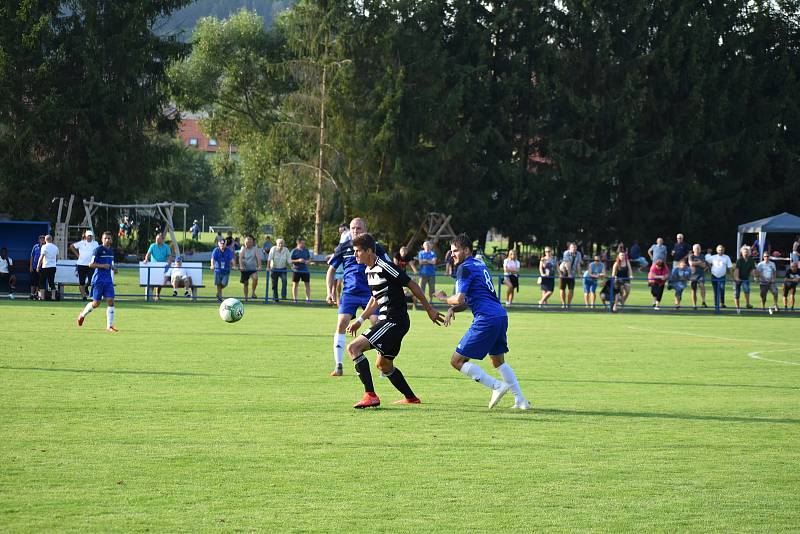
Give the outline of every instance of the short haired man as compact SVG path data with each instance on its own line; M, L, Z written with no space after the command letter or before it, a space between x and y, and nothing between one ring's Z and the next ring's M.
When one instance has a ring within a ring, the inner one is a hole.
M232 250L227 247L225 240L222 239L217 242L217 246L212 253L210 265L210 269L214 272L214 281L216 288L216 295L218 302L223 302L222 293L224 288L228 285L230 272L234 262L234 255Z
M117 272L114 262L114 252L112 248L112 235L110 231L105 231L102 235L102 245L95 248L90 266L94 270L91 282L91 302L87 303L79 315L77 321L78 326L82 326L86 316L99 306L102 299L105 298L107 302L107 331L114 333L118 331L113 325L115 313L114 303L115 293L113 279L111 272Z
M187 270L183 267L182 258L181 256L177 256L174 263L171 268L171 282L173 289L173 297L177 297L177 291L179 287L184 287L184 297L188 297L192 296L194 301L195 297L193 293L194 289L192 279Z
M40 274L40 299L45 301L45 291L51 292L51 299L56 301L56 292L55 277L59 252L58 247L53 242L53 236L49 234L45 236L45 245L41 248L39 262L38 260L37 270Z
M449 297L441 290L435 296L451 306L446 315L444 325L448 326L452 321L456 313L470 307L474 317L470 327L459 343L451 358L451 364L454 368L492 391L489 408L496 406L507 391L511 390L515 397L514 409L528 410L532 407L523 395L514 371L505 361L505 356L508 351L507 338L508 316L497 295L492 282L492 277L485 265L472 256L472 241L463 234L456 237L451 243L456 269L456 284L455 293ZM482 360L487 354L502 377L502 382L495 379L469 360Z
M762 309L767 310L770 315L778 311L777 269L775 263L771 261L769 252L765 251L762 256L762 261L756 267L756 275L759 280ZM766 304L767 292L773 295L774 306L767 309Z
M655 244L651 245L647 252L652 264L658 259L662 259L665 263L667 260L667 248L662 237L658 237Z
M83 301L87 301L87 286L93 275L93 270L88 266L92 261L94 250L99 245L94 239L94 233L90 230L86 230L84 234L83 239L70 245L69 250L77 256L76 265L80 292Z
M676 241L672 249L671 253L673 261L672 266L673 269L677 267L679 262L688 258L688 256L691 251L690 245L685 240L685 236L681 233L676 234Z
M4 281L8 286L9 290L8 297L11 301L15 299L16 281L16 277L14 274L13 260L8 255L7 247L2 247L0 250L0 281Z
M256 299L256 290L258 282L258 273L261 268L261 257L260 250L255 245L255 239L251 234L245 237L245 244L239 253L239 268L241 272L240 281L243 287L245 301L248 301L248 286L250 281L252 281L251 294L252 298Z
M375 254L376 242L370 234L364 233L354 239L352 243L357 263L366 267L365 272L371 292L371 297L363 314L349 325L347 331L354 337L365 319L377 313L380 320L348 345L347 350L355 365L356 371L364 387L365 392L362 400L355 404L354 408L378 407L381 402L374 389L369 363L364 355L364 351L374 348L378 354L375 365L381 372L381 376L386 377L405 397L394 404L419 404L420 400L414 393L400 370L394 366L394 360L399 354L402 341L411 326L406 305L404 289L407 287L423 306L432 322L437 325L443 323L443 316L431 306L420 287L410 279L405 272Z
M349 227L351 236L348 240L339 244L328 262L329 267L326 276L326 284L327 292L326 301L330 306L337 303L335 291L335 273L340 264L344 266L344 279L342 295L338 302L338 313L336 331L334 335L333 348L335 367L330 375L335 377L343 375L342 366L345 347L345 331L352 318L360 308L366 308L371 297L371 293L365 272L366 266L357 262L352 242L356 238L367 231L366 220L357 217L352 220ZM381 244L375 243L375 254L386 262L392 262ZM368 318L374 325L378 320L377 315L373 315Z
M783 297L784 309L787 311L794 311L795 303L795 295L797 286L800 281L800 262L792 262L787 270L785 274L783 290ZM789 299L788 298L791 294L791 307L788 303Z
M426 287L429 300L435 292L436 280L436 271L437 257L436 253L433 249L429 240L423 243L423 249L418 253L417 262L419 266L418 270L419 276L419 284L425 294Z
M563 310L570 308L572 303L576 276L580 269L583 258L575 243L570 242L567 249L563 254L562 261L559 266L559 271L561 275L560 286L560 297Z
M715 309L718 313L721 308L726 308L725 301L725 291L726 277L728 273L733 267L730 257L724 253L726 248L721 244L716 247L716 254L712 255L706 255L706 262L709 264L712 278L712 287L714 292L715 304Z
M153 262L170 263L173 251L171 247L165 243L163 232L158 232L155 238L155 242L150 245L145 255L144 263ZM155 300L158 301L160 300L161 289L163 285L167 285L170 281L167 275L167 270L164 270L161 283L157 285L155 283L156 291ZM160 275L152 270L150 271L151 281L153 276L157 277ZM178 254L176 249L175 254Z
M746 306L749 310L753 307L750 303L750 277L756 266L754 259L750 255L750 248L746 245L741 247L740 252L740 257L737 259L734 270L735 291L734 298L737 314L740 313L740 293L744 291Z
M697 310L697 289L700 287L702 307L707 308L705 297L705 271L708 266L702 253L702 248L700 244L694 244L691 252L688 257L688 264L692 271L690 284L692 293L693 308Z
M190 228L191 235L192 240L196 240L195 241L199 239L200 229L201 231L200 226L198 220L194 219L192 225Z
M302 281L305 287L306 302L310 302L311 298L310 291L310 273L308 265L311 258L310 251L306 248L304 239L299 237L296 241L296 248L292 250L290 260L293 272L292 285L292 294L294 302L297 302L297 291L299 282Z
M37 243L32 247L29 264L30 284L30 300L39 300L40 273L37 271L37 267L42 247L45 243L45 235L39 235Z
M268 257L273 297L274 302L278 302L278 280L280 279L282 285L281 290L281 300L286 300L287 292L287 273L291 257L291 253L285 245L284 239L279 237L276 241L276 244L270 248Z

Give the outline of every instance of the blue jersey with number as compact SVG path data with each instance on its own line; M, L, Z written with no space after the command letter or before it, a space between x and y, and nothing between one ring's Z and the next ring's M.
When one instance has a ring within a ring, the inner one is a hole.
M367 265L359 265L356 260L352 244L352 239L348 239L338 245L328 263L336 269L343 264L343 293L355 295L371 295L371 291L368 284L365 272ZM385 250L380 244L376 243L375 248L376 255L388 263L392 262Z
M106 264L113 267L114 259L114 251L101 245L94 250L93 254L92 263L99 264ZM112 274L112 269L96 268L95 267L91 282L92 287L99 282L113 283Z
M470 257L458 266L456 276L456 292L465 294L466 302L474 316L493 317L503 317L507 315L496 294L491 275L484 263L474 257Z

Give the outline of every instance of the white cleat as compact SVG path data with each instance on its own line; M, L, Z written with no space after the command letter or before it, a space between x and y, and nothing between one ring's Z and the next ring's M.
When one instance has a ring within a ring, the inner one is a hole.
M511 409L528 410L532 410L532 406L528 400L523 398L521 399L517 399Z
M510 385L504 382L499 382L501 386L497 389L493 390L491 398L488 407L490 409L496 406L502 398L510 389Z

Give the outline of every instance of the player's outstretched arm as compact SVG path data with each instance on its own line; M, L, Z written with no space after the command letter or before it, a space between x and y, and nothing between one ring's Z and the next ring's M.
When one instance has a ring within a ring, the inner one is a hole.
M407 285L407 286L416 299L420 301L432 322L437 325L442 325L444 321L444 317L443 314L434 309L430 302L428 301L420 287L417 283L412 280Z

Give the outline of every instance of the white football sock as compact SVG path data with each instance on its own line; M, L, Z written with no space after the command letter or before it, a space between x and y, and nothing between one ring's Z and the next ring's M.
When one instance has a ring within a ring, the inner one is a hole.
M521 389L515 374L513 370L507 363L503 363L497 370L501 375L504 382L508 384L511 388L511 390L515 397L519 399L524 399Z
M109 328L113 325L114 315L114 306L108 306L107 309L107 328Z
M498 389L501 383L488 374L479 366L470 362L465 362L460 369L461 372L474 380L491 389Z
M92 301L86 304L86 305L80 314L81 317L84 317L93 311Z
M334 356L336 366L341 366L343 362L346 342L346 335L337 333L334 336L333 346Z

